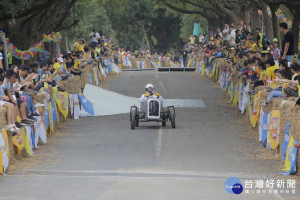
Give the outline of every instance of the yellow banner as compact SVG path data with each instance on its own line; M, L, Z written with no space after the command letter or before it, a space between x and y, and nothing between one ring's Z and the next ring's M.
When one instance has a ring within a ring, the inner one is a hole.
M69 103L68 96L69 96L67 92L61 92L57 90L57 87L53 87L53 92L54 96L53 94L57 107L57 108L64 117L66 120L68 113L69 109L68 108L69 104L68 101ZM59 123L59 118L58 121Z
M283 170L286 171L290 171L292 158L293 154L294 139L292 135L291 134L288 145L286 152L285 165L284 163L285 167ZM295 171L297 170L295 169L294 169ZM295 167L296 169L296 166Z
M268 136L270 145L272 149L276 149L276 148L278 144L278 139L280 132L280 118L281 112L278 110L274 110L271 115L270 120L268 124Z
M19 132L18 131L16 135L12 137L12 143L17 147L17 151L19 155L24 147L23 136L23 134Z
M256 94L258 95L254 95L253 103L253 107L252 116L251 122L253 126L254 127L255 127L260 115L260 108L261 100L260 102L261 96L261 91L260 91Z
M24 147L26 151L30 156L32 153L29 141L27 135L28 134L29 134L30 138L31 137L31 133L29 133L26 134L25 127L23 127L21 131L22 131L23 141Z

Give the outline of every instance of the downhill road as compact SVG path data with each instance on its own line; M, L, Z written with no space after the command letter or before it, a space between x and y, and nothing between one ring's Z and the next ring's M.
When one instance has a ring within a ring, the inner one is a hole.
M111 116L83 118L66 123L59 131L60 133L50 137L48 144L40 146L33 158L27 158L22 161L32 163L27 167L15 167L9 171L7 176L0 176L0 199L16 199L29 200L34 199L52 200L56 199L67 200L162 200L223 199L298 199L292 195L257 194L244 194L238 195L228 194L223 187L227 177L238 177L241 181L248 180L266 179L291 178L277 175L284 164L273 159L264 148L259 145L256 135L251 134L247 117L244 124L242 118L235 108L226 103L228 99L224 92L212 82L191 72L166 72L148 71L146 72L123 72L115 77L106 80L104 88L130 96L139 97L144 91L144 86L148 83L153 83L157 90L164 98L173 99L201 99L206 107L190 108L176 108L176 116L177 129L172 129L169 122L165 128L155 122L142 124L136 130L130 130L129 119L129 114L123 114ZM35 160L40 160L42 163L34 164Z

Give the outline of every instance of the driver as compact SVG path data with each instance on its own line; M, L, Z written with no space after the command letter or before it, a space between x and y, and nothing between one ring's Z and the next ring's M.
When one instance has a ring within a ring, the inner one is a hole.
M142 95L139 99L139 100L141 103L147 100L148 97L152 97L157 98L161 100L162 103L163 99L163 98L159 93L155 92L154 93L154 88L153 84L150 83L145 86L146 93Z

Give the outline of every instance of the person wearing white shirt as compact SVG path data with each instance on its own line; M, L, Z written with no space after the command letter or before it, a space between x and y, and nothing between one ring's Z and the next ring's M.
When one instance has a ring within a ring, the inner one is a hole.
M231 47L235 47L236 45L236 40L235 42L236 36L236 32L234 28L232 27L234 26L230 26L230 38L229 43Z
M97 29L93 29L93 33L92 31L90 35L91 41L92 46L96 47L98 43L98 40L100 40L100 34L95 30Z

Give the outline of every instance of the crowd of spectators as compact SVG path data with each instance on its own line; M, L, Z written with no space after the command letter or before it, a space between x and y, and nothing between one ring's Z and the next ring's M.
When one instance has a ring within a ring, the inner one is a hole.
M203 56L207 58L213 55L226 58L227 62L231 63L235 68L235 69L240 71L244 77L253 83L253 86L249 94L254 94L255 88L259 86L264 86L271 92L267 99L263 99L263 105L266 107L271 100L278 97L299 97L300 79L300 65L297 54L294 51L294 38L286 23L280 23L279 28L283 36L281 48L279 46L277 38L273 38L271 41L263 35L260 28L256 28L254 33L245 25L238 25L235 27L231 25L225 24L223 30L219 29L214 33L206 34L199 34L197 45L195 36L190 36L189 41L184 47L182 53L182 57L187 60L189 53L189 57ZM184 61L184 65L186 66L187 61Z
M256 28L254 33L246 25L230 26L225 23L223 30L219 29L214 33L199 35L197 43L195 36L190 36L189 41L184 47L182 51L182 55L185 67L189 57L200 57L208 62L209 58L223 58L232 69L240 73L245 83L250 83L250 88L249 95L254 95L256 87L260 86L269 92L267 98L261 100L263 106L267 106L276 98L283 98L286 100L296 100L296 105L300 105L300 63L294 47L294 38L286 23L279 23L279 29L282 35L281 47L277 38L268 39L262 32L260 28ZM225 80L230 82L230 76ZM296 148L300 148L299 144Z
M43 51L41 57L36 57L36 61L33 61L29 64L15 65L9 62L9 70L4 69L2 51L4 47L4 43L0 40L0 107L5 107L7 110L7 125L4 127L11 132L15 132L26 125L33 125L34 122L37 121L36 117L41 116L35 112L36 108L45 106L43 104L36 102L35 98L36 94L49 86L57 86L57 82L71 79L75 76L81 76L82 72L86 65L95 62L101 62L103 67L107 67L103 62L103 58L111 56L117 53L117 47L109 38L104 36L102 32L99 33L94 30L90 35L90 43L86 42L82 37L78 37L76 42L72 51L64 55L53 56L52 57L48 51ZM17 118L18 112L20 113L21 121L18 122ZM116 55L114 62L118 64L118 58Z

